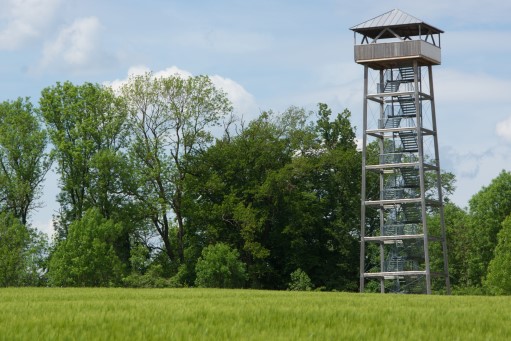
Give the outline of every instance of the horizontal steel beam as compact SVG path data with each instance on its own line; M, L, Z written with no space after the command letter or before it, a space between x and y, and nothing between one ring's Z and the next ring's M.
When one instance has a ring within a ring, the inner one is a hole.
M426 275L426 271L399 271L395 272L380 272L368 273L364 273L364 278L377 278L394 279L398 277L415 276L424 276ZM443 277L446 275L442 273L432 272L431 271L431 276L436 277Z
M412 162L408 163L394 163L388 164L370 165L366 165L366 170L380 170L396 168L417 168L417 170L419 166L419 162ZM437 170L437 167L432 165L426 164L424 164L424 169L427 170Z
M381 102L389 103L393 101L389 100L383 100L381 99L389 97L408 96L415 96L415 92L413 91L403 91L399 92L392 92L374 93L368 94L367 97L368 99L378 101L376 102L383 103ZM418 92L419 98L421 100L432 100L431 96L427 94L422 92ZM392 102L396 102L398 101L394 101Z
M385 236L369 237L365 237L364 240L367 241L382 242L390 240L394 241L395 240L418 239L420 239L424 238L424 234L416 234L414 235L405 235Z
M364 277L367 278L375 278L388 277L393 276L391 277L400 276L424 276L426 275L426 271L399 271L395 272L380 272L368 273L364 273Z
M420 197L418 198L407 198L401 199L379 200L372 200L364 201L365 205L372 206L370 205L377 206L384 206L398 204L402 204L421 203L422 199ZM437 200L426 199L425 201L428 206L440 206L440 202Z
M383 136L384 133L390 133L406 131L415 131L417 127L400 127L398 128L388 128L374 129L370 129L366 130L367 134L378 138ZM432 130L425 128L421 128L422 131L424 135L435 135L435 134Z

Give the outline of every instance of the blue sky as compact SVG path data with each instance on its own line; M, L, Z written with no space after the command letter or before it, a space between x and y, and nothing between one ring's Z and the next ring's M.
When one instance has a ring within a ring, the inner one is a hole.
M464 208L470 197L505 169L511 169L511 2L502 0L431 0L427 2L358 0L278 1L259 0L255 1L194 1L20 0L16 1L0 0L1 11L0 16L0 101L28 96L36 101L42 89L59 81L110 83L126 79L129 73L147 70L164 73L182 72L195 75L204 74L212 76L216 84L228 92L238 113L248 119L256 117L261 110L281 111L292 105L314 110L318 102L325 102L336 112L349 108L359 137L362 123L362 67L353 62L353 34L348 28L393 9L397 8L445 31L442 37L442 65L434 68L434 75L441 163L443 168L456 174L458 188L452 200ZM32 216L33 224L48 232L52 215L57 208L53 198L58 193L56 176L49 174L43 198L47 205Z

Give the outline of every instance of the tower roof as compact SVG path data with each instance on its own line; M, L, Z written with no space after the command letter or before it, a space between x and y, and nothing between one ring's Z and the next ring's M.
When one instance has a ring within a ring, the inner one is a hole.
M392 30L401 36L417 36L421 34L434 34L443 33L443 31L435 27L428 24L421 20L398 9L394 9L381 15L350 28L351 30L374 39L381 33L383 28L392 28ZM392 33L387 31L382 34L379 38L389 38L393 37Z

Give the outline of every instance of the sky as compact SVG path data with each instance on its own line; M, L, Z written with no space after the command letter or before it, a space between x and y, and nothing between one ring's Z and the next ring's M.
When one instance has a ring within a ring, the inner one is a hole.
M469 199L503 170L511 170L511 4L509 0L449 0L409 1L271 0L193 0L187 1L165 0L87 0L0 0L0 101L29 96L36 103L43 88L68 80L76 84L87 82L111 84L125 80L129 74L150 70L159 74L207 75L228 94L238 115L249 121L265 110L282 111L292 105L315 111L319 102L328 104L335 113L348 108L352 113L352 124L357 127L357 136L361 138L363 90L363 67L353 61L353 32L348 28L396 8L446 32L441 36L442 64L433 68L441 168L456 174L457 189L451 200L461 207L467 207ZM48 173L43 196L44 206L31 216L32 225L51 234L51 218L58 208L54 198L58 192L58 180L54 173Z

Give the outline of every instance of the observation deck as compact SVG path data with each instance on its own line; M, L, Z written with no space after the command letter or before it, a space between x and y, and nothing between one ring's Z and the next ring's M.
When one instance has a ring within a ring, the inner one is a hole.
M355 52L354 57L356 63L369 66L373 69L383 69L412 66L415 59L419 66L437 65L441 64L440 35L443 31L397 9L395 9L351 28L354 32L355 46ZM361 40L357 44L357 35L361 36ZM378 39L384 39L383 43L379 42Z

